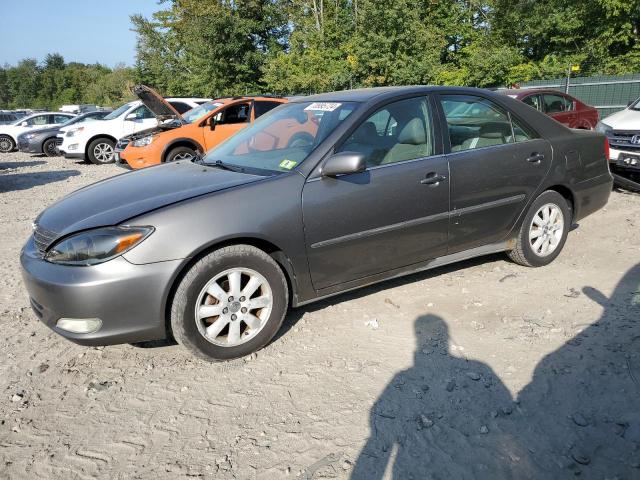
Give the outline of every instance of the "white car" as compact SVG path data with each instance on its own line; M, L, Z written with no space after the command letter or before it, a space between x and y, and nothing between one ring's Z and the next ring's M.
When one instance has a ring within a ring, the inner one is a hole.
M75 117L73 114L58 112L40 112L19 119L7 125L0 125L0 152L4 153L13 151L17 145L17 137L21 134L33 129L45 128L60 125Z
M112 112L101 120L86 122L81 125L62 128L57 140L58 150L67 158L87 159L95 164L109 163L114 161L114 148L118 140L122 137L143 130L157 126L159 120L156 114L150 109L154 108L138 100L123 105ZM180 114L210 100L205 98L178 98L166 98L166 101Z
M610 146L609 159L612 167L617 167L627 170L634 170L640 173L640 98L623 110L615 113L607 117L598 123L596 129L607 136Z

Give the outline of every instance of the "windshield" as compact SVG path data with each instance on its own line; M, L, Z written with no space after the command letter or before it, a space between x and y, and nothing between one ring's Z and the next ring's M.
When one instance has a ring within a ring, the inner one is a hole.
M640 98L637 98L629 107L629 109L636 111L640 111Z
M126 103L128 104L123 105L112 112L108 115L104 117L103 116L103 120L109 120L117 118L130 108L132 104L130 103Z
M254 124L241 131L219 146L210 151L203 160L207 164L219 163L241 168L282 172L290 171L302 163L321 142L345 120L360 105L355 102L301 102L285 104L260 117Z
M222 105L222 103L216 102L207 102L196 107L186 112L182 115L186 123L192 123L203 117L206 114L216 109Z

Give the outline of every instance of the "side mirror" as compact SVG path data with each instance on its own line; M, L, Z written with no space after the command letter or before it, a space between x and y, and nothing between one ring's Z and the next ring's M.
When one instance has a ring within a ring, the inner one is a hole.
M134 113L129 113L125 118L125 120L132 121L138 120L137 119L137 115Z
M20 126L25 127L29 126L27 125L29 124L25 121L21 122Z
M333 155L327 159L327 160L321 168L321 175L325 177L335 177L339 175L345 175L363 172L366 168L366 161L364 153L354 152L342 152Z
M210 124L209 124L211 132L212 131L214 131L217 123L215 118L213 116L210 120Z

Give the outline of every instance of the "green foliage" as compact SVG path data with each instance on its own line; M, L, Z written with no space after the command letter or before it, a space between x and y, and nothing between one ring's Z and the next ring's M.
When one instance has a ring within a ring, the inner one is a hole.
M166 95L186 95L217 96L267 92L283 94L309 93L347 88L428 83L488 87L515 84L537 79L556 78L566 75L571 65L580 64L582 75L634 73L640 71L640 0L228 0L161 0L161 9L150 18L132 16L132 28L137 34L137 56L135 68L118 67L110 69L100 65L66 64L59 54L49 54L40 65L35 59L24 59L15 66L0 68L0 108L15 107L55 108L64 103L92 103L114 106L130 98L126 86L133 81L150 85Z
M98 64L90 65L79 63L66 63L60 54L48 54L40 65L35 59L24 59L15 66L7 66L0 68L0 108L34 108L57 109L64 104L92 104L115 107L129 99L131 95L127 88L134 80L134 69L121 66L111 69Z

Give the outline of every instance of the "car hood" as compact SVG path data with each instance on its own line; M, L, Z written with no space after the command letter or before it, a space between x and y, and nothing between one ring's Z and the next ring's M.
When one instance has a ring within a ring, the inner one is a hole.
M139 215L191 198L261 180L266 177L225 170L187 161L179 161L136 171L129 172L104 180L71 193L42 212L35 222L38 226L56 234L56 238L78 231L103 226L117 225Z
M169 120L176 120L182 123L184 122L183 117L161 96L154 90L144 85L137 85L131 88L131 92L138 97L143 104L152 112L160 123Z
M628 108L611 115L602 120L602 123L610 126L615 130L626 130L635 131L640 130L640 111L634 110Z

